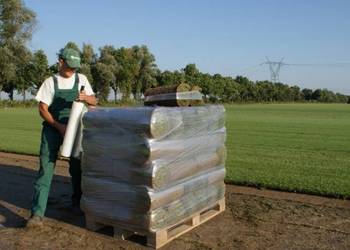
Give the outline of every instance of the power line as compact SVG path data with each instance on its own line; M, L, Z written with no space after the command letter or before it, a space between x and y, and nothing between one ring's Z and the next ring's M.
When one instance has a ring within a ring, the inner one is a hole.
M295 66L316 67L348 67L350 66L350 62L343 62L323 63L287 63L283 62L284 58L283 59L282 57L280 61L272 61L267 57L266 56L266 61L261 63L260 64L245 68L236 72L237 75L242 73L245 72L245 73L259 70L260 67L264 65L268 65L269 67L271 81L275 83L279 81L279 75L280 71L283 66Z
M337 63L294 63L290 64L290 63L284 65L293 66L318 66L335 67L341 67L350 66L350 62L342 62Z
M345 62L325 63L284 63L283 61L284 57L279 61L270 61L268 57L266 57L266 61L260 64L261 65L267 64L269 66L271 81L275 83L279 81L279 75L280 71L283 66L298 66L325 67L345 67L350 66L350 62Z

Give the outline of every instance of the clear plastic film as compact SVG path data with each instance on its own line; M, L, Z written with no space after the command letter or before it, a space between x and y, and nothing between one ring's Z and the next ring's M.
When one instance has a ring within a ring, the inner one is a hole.
M85 176L83 179L82 185L84 192L84 196L88 197L92 199L110 201L115 201L120 206L136 212L147 212L164 206L182 197L187 194L214 184L222 183L225 176L225 169L221 166L218 167L201 175L161 191L156 191L145 186L136 185L132 185L120 182L116 182L112 179L91 177Z
M83 119L84 127L84 137L86 132L90 130L96 128L100 131L112 132L116 135L117 134L125 136L140 135L150 139L162 140L163 139L183 139L208 134L220 128L224 127L224 108L220 105L208 105L210 106L188 107L183 108L151 107L125 108L104 108L98 109L85 115Z
M197 175L202 172L215 167L225 162L226 152L224 145L226 134L224 129L212 136L206 136L190 139L183 140L153 141L149 144L137 145L133 145L121 143L117 145L120 150L113 146L99 147L97 143L95 144L95 150L91 150L91 153L85 154L83 164L83 173L88 176L113 177L119 181L139 185L146 185L155 189L161 189L173 184L183 179Z
M213 205L219 200L223 198L225 193L225 186L224 182L218 182L193 191L185 193L182 197L171 202L164 206L162 206L148 212L138 212L123 206L117 201L104 200L83 196L81 202L82 208L85 212L111 221L111 224L117 224L126 229L138 231L156 231L172 225L192 215L193 214Z
M166 227L219 200L224 196L224 164L226 156L225 142L226 136L226 130L224 126L224 107L219 105L180 108L152 107L99 109L86 113L83 118L83 157L82 162L83 180L83 190L82 207L85 212L111 220L127 228L148 231L156 230Z

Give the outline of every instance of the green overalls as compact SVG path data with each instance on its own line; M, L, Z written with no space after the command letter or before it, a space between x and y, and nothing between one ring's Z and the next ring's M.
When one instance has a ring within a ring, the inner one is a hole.
M55 165L58 155L59 148L63 142L63 139L59 131L48 124L44 121L41 135L40 158L40 167L36 181L34 185L34 192L32 208L32 214L35 215L44 216L47 204L47 202ZM49 107L49 111L55 120L67 125L73 101L77 98L78 94L79 77L75 73L75 82L72 89L59 89L57 78L53 75L54 85L54 91L55 91L52 104ZM79 205L81 194L81 177L80 160L74 158L70 158L69 167L69 171L72 178L73 193L72 198L73 205Z

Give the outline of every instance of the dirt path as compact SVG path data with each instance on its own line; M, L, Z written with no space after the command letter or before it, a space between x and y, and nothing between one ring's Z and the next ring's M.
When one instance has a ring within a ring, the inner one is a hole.
M219 216L177 239L162 249L307 249L350 249L350 201L325 198L321 197L257 189L237 186L227 185L227 208L224 214ZM70 186L66 162L58 162L48 205L46 224L41 230L29 230L22 227L29 215L29 210L38 161L37 157L0 153L0 224L0 249L147 249L142 243L143 238L136 238L131 241L123 241L111 237L112 232L108 228L98 233L90 232L84 229L84 218L73 215L69 209Z

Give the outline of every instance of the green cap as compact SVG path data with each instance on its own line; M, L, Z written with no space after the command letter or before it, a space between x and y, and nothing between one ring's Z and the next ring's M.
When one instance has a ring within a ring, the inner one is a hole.
M60 58L61 58L66 62L69 67L74 69L76 68L80 68L80 60L81 62L80 54L79 52L71 48L65 48L60 54Z

